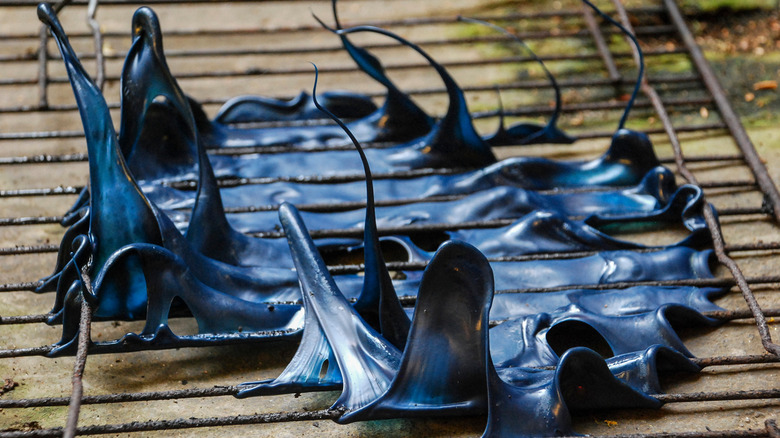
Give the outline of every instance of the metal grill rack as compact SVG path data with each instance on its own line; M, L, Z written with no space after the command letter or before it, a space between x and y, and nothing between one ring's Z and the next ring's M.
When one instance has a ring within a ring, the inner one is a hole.
M86 150L77 112L62 67L35 18L35 0L5 0L0 6L0 168L0 267L0 378L8 379L0 393L0 436L60 436L69 406L82 406L77 434L242 435L479 436L485 418L397 420L339 426L329 421L338 414L326 409L335 398L333 392L236 400L234 384L276 376L292 356L295 346L241 345L79 357L72 386L73 358L42 358L59 331L44 324L53 297L29 292L54 265L55 252L63 231L57 223L86 180ZM773 318L780 315L776 253L780 248L780 197L770 175L780 173L780 157L771 156L764 167L673 0L630 2L627 12L621 3L603 0L598 4L634 29L644 45L650 75L628 124L652 134L659 156L683 181L699 183L716 209L722 226L712 230L721 267L715 280L688 281L684 284L732 286L733 291L717 303L730 310L710 315L729 321L718 329L682 331L704 372L695 376L665 376L667 393L656 396L667 403L660 411L586 412L575 417L575 430L599 436L780 436L774 420L780 412L778 345L779 329ZM550 2L549 8L523 8L529 3L462 0L447 2L352 0L339 5L346 24L379 24L414 40L444 64L465 89L480 131L489 132L496 124L496 82L511 118L543 120L550 112L551 89L529 57L499 36L480 33L454 19L457 14L476 16L510 27L535 48L562 84L565 102L562 126L582 139L571 146L506 147L496 151L499 156L528 155L583 159L600 155L611 135L635 76L633 54L620 35L573 0ZM328 1L146 0L161 15L169 64L184 89L212 112L229 97L247 93L286 97L311 87L310 59L320 66L322 89L344 88L380 96L382 92L358 74L334 38L309 19L309 7L326 20L330 17ZM89 71L98 71L95 36L105 63L105 94L112 109L118 108L118 73L129 42L129 18L139 3L128 0L101 0L96 16L86 0L74 0L60 11L64 24ZM379 54L393 77L434 115L443 112L444 90L421 60L385 40L368 38L359 42ZM137 323L92 323L93 339L113 339L142 327ZM381 231L431 233L445 229L505 225L507 220L472 223L434 224ZM676 231L620 237L646 242L672 241ZM171 320L176 333L192 332L195 324L187 319ZM322 230L314 237L355 235L357 230ZM273 178L220 181L224 185L269 183ZM316 204L302 207L316 211L352 207ZM405 177L434 171L414 171L376 177ZM314 168L311 175L290 175L291 180L318 179ZM339 265L333 271L359 271L359 266ZM395 260L391 268L422 269ZM583 254L567 253L531 257L571 257ZM244 211L270 209L274 206L245 206Z

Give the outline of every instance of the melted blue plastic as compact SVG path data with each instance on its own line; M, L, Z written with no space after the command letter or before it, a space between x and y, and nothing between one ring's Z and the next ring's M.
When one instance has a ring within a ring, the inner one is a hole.
M516 35L503 28L484 21L465 17L459 17L460 21L480 24L491 28L508 36L523 46L542 68L549 80L554 90L555 96L555 105L553 113L546 125L540 125L528 122L516 124L507 129L504 122L504 110L499 94L499 128L493 135L485 139L491 146L543 144L570 144L577 140L556 127L562 108L562 101L560 88L555 78L543 62L526 43Z
M306 91L301 91L297 96L289 100L284 100L260 96L241 96L230 99L221 107L214 118L214 123L225 124L252 123L274 121L292 121L318 119L322 118L322 113L313 103L311 96ZM321 104L339 117L350 119L366 117L378 109L369 96L345 91L329 91L321 93L320 98Z
M656 196L652 208L621 208L577 222L563 217L592 201L554 201L555 196L537 203L555 206L556 212L534 211L512 226L494 230L461 230L448 233L476 245L450 240L433 253L416 246L412 237L395 237L413 257L430 262L423 274L392 283L384 262L378 232L369 162L349 130L344 130L358 147L361 168L365 168L368 194L363 237L365 276L331 276L297 209L284 203L278 210L295 268L262 265L260 258L243 267L242 244L252 242L231 228L224 216L221 198L194 123L198 116L165 67L159 29L152 11L141 8L134 17L134 43L128 63L154 66L132 78L140 90L123 100L123 118L133 110L142 118L124 122L117 141L104 100L81 67L49 5L41 5L38 16L51 27L66 64L88 138L91 195L72 213L56 272L45 285L57 288L54 321L63 322L63 337L53 354L72 353L81 298L94 302L97 319L146 317L145 329L108 345L107 351L178 346L195 341L279 339L303 333L301 346L289 366L277 380L247 383L239 396L342 388L334 407L345 411L339 422L407 416L489 413L487 436L571 433L571 410L616 407L657 407L660 403L646 394L659 391L657 369L696 371L674 328L683 325L714 325L702 312L719 309L712 302L723 290L677 287L640 286L610 290L576 289L550 293L503 293L493 296L496 285L514 288L660 279L709 278L708 252L691 249L709 243L700 213L703 205L700 189L684 185L672 196ZM145 198L132 176L135 167L148 175L165 175L168 169L141 167L147 150L154 152L156 134L164 126L171 130L171 141L190 154L183 163L198 171L199 191L187 238L181 235L172 221ZM529 160L499 167L497 175L519 185L634 185L640 176L621 155L608 156L588 165ZM598 231L633 229L639 225L681 222L691 233L676 246L643 253L618 250L642 247ZM490 264L480 250L493 256L567 250L602 250L596 255L576 259ZM199 337L178 337L166 326L174 301L181 299L199 324ZM641 135L623 130L612 141L641 145L632 157L641 157L649 142ZM395 290L417 297L411 325L397 298ZM93 294L86 293L81 283L82 270L93 279ZM604 192L603 197L626 196L626 191ZM471 137L456 129L452 135L461 140ZM281 254L275 243L264 242L274 254ZM555 371L528 368L556 364ZM338 31L341 36L368 28ZM467 114L457 102L454 114ZM464 117L457 116L456 126L465 126ZM544 275L564 269L569 275ZM491 318L502 323L489 330ZM641 166L658 165L654 158ZM449 220L446 215L427 220Z

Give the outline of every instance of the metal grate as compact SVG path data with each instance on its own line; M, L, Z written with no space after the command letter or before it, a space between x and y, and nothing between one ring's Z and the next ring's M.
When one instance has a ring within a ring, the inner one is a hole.
M52 296L29 293L54 264L54 254L63 231L57 224L86 179L86 148L66 77L51 49L37 50L46 35L37 31L33 0L9 0L0 5L0 16L8 17L0 34L0 164L3 176L0 185L0 257L4 268L0 283L0 378L12 379L0 393L0 436L60 436L70 404L82 407L77 434L119 434L138 432L172 435L174 429L188 429L187 434L265 434L277 436L310 434L401 436L480 435L485 418L398 420L339 426L327 420L341 414L326 409L335 398L332 392L235 400L233 384L276 376L292 356L295 346L229 346L89 356L81 395L81 379L75 379L75 397L71 398L72 358L43 359L59 330L44 325ZM599 4L625 23L632 23L645 48L650 73L628 125L653 134L658 154L684 181L699 182L717 211L722 227L712 229L721 268L717 279L677 282L692 285L733 287L733 292L718 302L729 311L710 314L729 322L717 330L685 330L685 340L705 370L697 376L666 376L667 393L656 396L668 404L659 411L594 412L575 417L575 430L601 436L780 436L773 420L780 411L776 338L780 335L773 318L780 315L776 253L780 250L780 195L702 56L674 0L648 1L626 12L618 1ZM473 35L453 17L462 14L497 21L531 43L560 81L565 99L563 126L582 139L571 146L504 147L496 151L501 157L532 154L561 158L586 158L601 154L624 105L623 97L633 84L633 55L618 35L575 1L553 2L545 12L523 12L522 3L461 0L432 6L409 1L354 0L341 4L343 20L357 24L371 23L391 28L421 44L448 68L466 91L480 131L487 132L496 125L495 82L512 118L539 118L550 113L550 86L536 71L531 59L502 44L504 37ZM333 37L312 24L307 5L324 18L329 17L328 2L150 0L161 17L169 62L182 87L212 111L232 96L249 93L288 97L311 86L311 70L304 61L318 62L324 89L340 87L381 96L381 92L358 74ZM103 39L107 101L118 102L117 78L124 51L129 45L129 19L137 3L125 0L102 0L97 17L86 1L75 0L61 11L64 24L88 69L96 72L94 35ZM433 114L442 113L444 91L422 62L384 40L359 41L379 54L394 78ZM379 230L385 234L506 225L510 220L405 227ZM311 175L219 181L222 185L265 184L278 180L362 180L362 175L320 178L314 168ZM141 326L126 322L92 324L93 339L112 339ZM676 233L622 236L645 242L668 242ZM359 230L320 230L314 237L358 235ZM320 212L360 206L311 204L301 208ZM376 175L380 178L408 177L442 171L425 170ZM518 257L513 259L578 257L582 252ZM192 320L172 320L173 330L193 331ZM278 153L286 147L261 150L235 150L228 153ZM235 212L267 210L275 206L253 204ZM83 26L85 17L98 18L104 28ZM357 272L360 266L331 266L334 272ZM396 261L392 268L419 269L424 267ZM86 355L82 355L75 370L83 373ZM769 162L770 171L777 172L780 165ZM180 185L194 189L194 181Z

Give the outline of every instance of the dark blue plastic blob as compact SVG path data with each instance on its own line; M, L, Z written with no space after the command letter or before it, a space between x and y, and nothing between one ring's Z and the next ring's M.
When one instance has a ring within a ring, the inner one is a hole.
M488 359L484 353L488 345L488 316L493 295L493 283L492 272L487 261L475 248L460 242L450 241L441 246L427 267L421 283L409 337L403 352L400 366L387 391L362 409L346 413L337 421L344 423L361 420L415 416L474 414L484 411L486 396L485 371Z
M488 422L483 437L553 436L572 435L571 409L638 408L658 408L662 404L655 399L640 392L616 378L602 358L596 353L586 348L579 347L566 351L554 371L523 369L510 370L515 382L509 383L500 377L490 360L487 367L488 399Z
M360 202L364 200L364 184L362 180L345 183L320 183L280 182L220 188L225 207L237 207L251 205L271 205L283 202L300 204L315 203L335 203ZM409 199L413 194L416 200L445 195L465 195L498 187L510 187L525 189L522 185L501 177L500 172L501 162L483 169L465 173L442 175L430 175L407 179L374 179L377 200L387 201ZM666 168L660 166L647 170L638 181L625 185L636 186L632 189L622 188L618 189L628 196L640 197L644 194L649 194L659 199L667 200L676 188L673 174ZM181 191L168 186L155 185L144 187L147 196L163 209L192 207L194 200L191 192ZM560 203L576 197L564 190L548 193L542 193L533 196L542 196L550 202ZM613 184L612 186L624 186L621 184Z
M234 265L253 266L266 265L271 261L277 267L293 267L287 249L276 251L277 247L239 233L228 224L212 167L199 138L190 104L168 68L163 49L162 34L157 16L150 8L138 8L133 17L134 41L125 61L123 72L122 129L120 133L120 144L128 145L125 152L132 173L146 180L153 180L162 175L185 175L194 173L198 179L198 189L186 236L193 248L208 257ZM176 165L176 159L168 159L170 154L188 161Z
M583 313L614 317L644 314L654 311L666 304L688 307L703 312L723 310L712 302L726 292L722 289L688 287L690 286L634 286L623 289L572 289L556 292L518 293L497 293L492 307L491 319L498 321L519 320L562 310L572 308L580 309ZM507 325L501 330L509 330L514 325L521 326L521 323Z
M364 284L360 295L354 305L355 310L373 327L379 331L385 339L398 348L402 348L406 342L410 323L398 299L381 250L377 226L374 196L373 179L368 161L360 144L348 127L334 114L319 104L316 89L318 78L318 71L315 64L315 78L312 95L313 101L317 108L326 114L342 128L355 147L361 159L366 177L366 208L363 221L364 235L363 243L364 255Z
M490 257L497 257L536 253L572 251L632 249L647 248L647 246L614 238L602 229L612 232L627 231L649 231L670 224L682 224L689 232L683 239L677 242L674 246L686 246L694 248L702 248L711 246L711 236L703 221L702 210L703 203L701 188L687 185L680 188L676 194L665 208L652 212L620 217L602 217L595 215L580 221L573 221L554 212L538 210L524 216L511 225L505 227L486 229L464 229L446 232L448 238L466 241L475 246Z
M243 290L232 290L219 282L212 282L211 286L204 283L194 272L193 266L171 251L161 246L146 244L134 244L123 247L113 254L94 282L95 291L101 291L103 280L113 275L112 265L120 262L122 258L134 256L141 261L148 296L147 303L146 324L140 336L154 335L161 326L167 326L169 313L176 298L184 302L197 323L199 334L215 335L223 333L256 332L283 332L294 333L303 329L300 316L301 305L284 303L298 300L299 294L296 285L292 285L286 297L281 294L281 288L275 287L264 295L247 288Z
M334 406L349 411L340 421L414 415L451 414L484 410L486 399L490 413L487 436L529 434L570 433L569 410L593 407L658 406L658 402L640 393L657 388L654 372L644 365L656 357L648 343L668 344L685 351L669 322L670 316L700 324L709 322L696 313L712 305L707 299L717 292L679 288L646 288L649 298L636 305L632 317L611 313L619 301L639 300L618 291L581 291L576 293L518 296L518 303L563 303L563 310L527 316L520 321L530 321L529 348L517 355L517 334L501 334L512 326L509 320L490 332L496 340L490 348L487 326L493 286L487 261L475 249L459 243L448 243L433 258L421 284L418 309L403 353L365 322L351 306L329 274L295 209L284 205L280 210L298 272L233 266L210 259L193 250L167 218L145 200L130 176L114 138L109 132L104 102L93 94L79 95L78 87L91 85L67 46L59 24L53 26L73 81L73 71L82 76L74 85L82 114L97 108L103 124L93 131L85 120L91 159L95 143L110 146L101 156L118 165L102 173L86 216L74 216L73 256L57 262L68 274L59 274L66 291L57 295L63 309L64 341L71 339L82 293L78 271L103 243L104 224L94 226L95 217L107 217L113 204L104 200L107 192L115 189L137 207L132 224L143 224L148 232L135 232L105 258L95 280L96 301L100 303L106 289L129 271L150 288L142 303L148 319L143 333L125 337L138 345L176 345L176 336L165 326L172 301L178 297L186 303L209 341L215 332L234 335L244 329L296 333L304 317L308 327L301 350L291 366L286 389L333 389L343 382L343 393ZM674 196L665 210L619 218L594 217L585 222L619 229L639 220L680 219L693 231L701 229L695 190ZM557 222L558 229L548 227L536 235L549 238L550 246L588 243L596 247L621 244L592 232L581 235L566 229L566 221ZM501 367L495 372L491 351L504 362L529 363L539 356L559 364L555 372ZM373 214L366 214L366 264L380 266L381 256ZM601 350L604 344L577 341L575 334L583 330L597 333L606 343L606 355L626 352L625 357L605 362L598 353L574 346L585 343ZM159 120L165 120L164 104L183 112L170 98L159 105L148 104L147 115L160 108ZM668 354L672 369L694 369L674 352ZM306 316L300 306L281 303L298 297L298 279L303 287ZM198 197L215 211L215 186L211 180L211 189ZM657 262L699 259L681 250L678 254ZM384 278L380 269L366 284L381 284ZM609 167L610 181L619 180L622 171ZM51 11L43 7L38 12L53 23ZM655 301L660 307L636 310ZM450 291L449 300L433 299ZM678 304L700 303L691 310ZM625 329L632 325L641 335ZM459 386L463 378L473 383ZM615 261L604 257L606 266ZM513 422L518 428L504 429Z
M560 88L555 78L543 62L526 43L516 35L503 28L491 23L481 20L465 17L457 17L461 21L484 25L504 34L522 45L539 64L550 81L555 93L555 105L553 113L546 125L540 125L533 123L521 123L514 125L507 129L504 124L504 112L499 93L499 127L496 133L485 139L491 146L541 144L547 143L552 144L571 144L577 140L556 127L562 108L562 102Z
M443 187L441 193L453 186L462 192L466 190L472 192L481 188L507 185L539 190L558 188L578 188L586 186L631 186L639 183L647 172L660 165L647 136L633 131L623 130L617 132L607 153L595 160L583 161L557 161L535 157L518 157L506 159L473 172L426 178L436 191L438 184ZM234 156L218 155L210 157L217 177L286 177L290 175L312 175L316 173L321 176L352 175L362 170L362 164L355 152L338 150L319 153L296 152L272 154L255 154ZM397 152L394 148L366 149L366 155L373 171L383 173L401 169L415 168L423 163L405 163L401 161L387 161L387 157ZM454 152L448 157L454 160L465 160L470 155ZM405 145L403 150L416 150ZM478 162L467 166L473 168Z
M88 274L94 275L101 269L113 252L127 244L136 242L161 243L160 233L155 222L147 220L151 207L136 185L130 172L125 165L106 103L97 87L91 81L76 57L55 14L49 5L41 4L38 8L38 16L50 29L59 48L72 85L85 131L89 156L90 183L89 229L88 236L92 261ZM96 298L98 304L95 316L109 318L131 318L141 316L145 310L145 288L137 260L129 259L124 274L106 285L107 294ZM57 305L51 312L58 313L65 296L80 279L79 267L72 270L66 268L60 276L57 287ZM65 245L62 251L68 251Z
M136 319L149 314L151 324L164 322L174 297L182 298L195 315L200 327L220 333L240 331L239 326L286 330L290 327L291 319L300 312L300 306L280 307L269 321L250 321L258 315L271 312L275 303L297 301L301 298L296 274L290 269L233 266L206 257L194 250L166 216L149 203L138 188L125 164L115 136L104 100L82 69L49 6L43 4L39 9L42 20L50 25L61 48L84 120L90 154L91 190L88 235L74 239L78 249L59 277L54 322L63 322L63 337L53 355L69 351L75 340L80 312L81 287L80 272L90 254L95 258L88 276L99 279L94 286L95 315L96 319ZM255 304L254 308L234 310L236 300ZM157 286L151 301L147 299L147 282ZM353 277L348 290L354 291L360 279ZM180 291L183 284L191 286L184 292ZM157 327L147 327L145 335Z
M301 91L298 95L289 100L284 100L260 96L241 96L230 99L221 107L214 118L214 123L223 124L252 123L274 121L293 121L318 119L322 118L322 112L317 109L308 93ZM369 96L345 91L328 91L320 94L320 103L339 117L349 119L361 118L369 115L378 109Z
M376 331L365 323L336 286L295 208L288 204L281 204L279 212L281 221L288 239L293 260L298 273L306 312L313 312L319 322L322 332L331 348L343 381L342 394L332 407L355 410L374 400L385 391L398 368L401 357L399 350L387 341Z
M434 127L434 120L421 109L388 78L380 61L366 50L354 45L344 36L340 36L343 47L354 61L359 69L386 88L387 92L384 104L370 114L348 123L349 128L361 142L375 142L382 141L405 142L425 135ZM210 126L201 123L204 140L209 147L231 147L291 145L316 147L331 144L341 144L349 141L349 138L339 126L281 127L276 128L246 129L237 128L213 122ZM322 107L332 109L327 97ZM335 1L333 6L334 18L338 21ZM311 111L317 107L312 104Z
M463 92L446 70L418 46L387 30L370 26L359 26L348 29L332 30L341 36L361 32L377 33L391 38L419 53L436 71L444 83L449 99L448 109L444 117L438 121L430 133L417 140L388 149L393 152L385 159L397 167L409 168L432 167L436 168L447 167L456 167L471 168L484 166L497 161L489 146L477 133L473 126Z
M609 315L586 311L573 304L557 310L508 320L491 330L492 339L491 354L497 367L542 367L558 364L559 356L572 347L584 346L600 352L605 358L641 350L651 345L664 345L687 356L691 356L674 329L672 321L679 327L683 325L700 326L715 326L717 321L703 317L699 310L675 304L659 303L659 307L644 313ZM705 307L713 307L711 303Z
M412 202L378 207L376 212L378 226L387 228L418 224L453 224L500 219L514 219L538 210L550 210L566 216L580 217L598 215L602 217L629 216L650 214L663 208L668 201L669 192L656 186L658 174L650 173L639 186L601 190L583 193L579 192L545 193L506 186L483 190L454 199ZM328 229L345 229L362 226L366 213L364 208L349 210L320 212L314 211L301 213L313 230ZM274 211L257 211L229 214L229 220L233 227L245 233L271 231L278 228L278 221ZM187 217L181 216L177 221L186 221ZM178 225L183 228L187 224L182 222Z

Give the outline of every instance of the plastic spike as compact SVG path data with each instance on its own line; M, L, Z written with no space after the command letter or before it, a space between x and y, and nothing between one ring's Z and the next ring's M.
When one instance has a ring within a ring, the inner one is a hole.
M427 267L421 283L411 329L398 372L387 391L379 398L360 410L347 413L339 419L340 423L371 419L436 415L464 415L484 412L486 400L485 371L488 359L485 354L488 343L488 317L493 296L493 274L486 258L475 248L462 242L450 241L441 246Z

